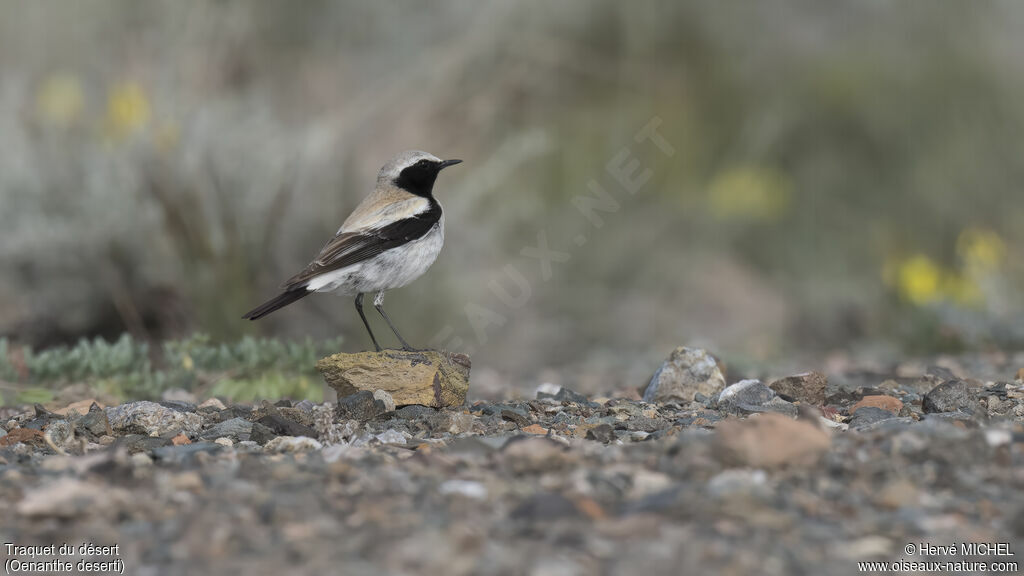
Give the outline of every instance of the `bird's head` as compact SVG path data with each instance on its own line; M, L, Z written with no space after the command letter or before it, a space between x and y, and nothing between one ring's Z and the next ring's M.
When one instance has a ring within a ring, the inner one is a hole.
M427 197L431 195L434 183L439 172L446 167L463 162L457 159L442 160L426 152L420 151L407 151L399 154L381 168L378 177L378 184L390 184L417 195Z

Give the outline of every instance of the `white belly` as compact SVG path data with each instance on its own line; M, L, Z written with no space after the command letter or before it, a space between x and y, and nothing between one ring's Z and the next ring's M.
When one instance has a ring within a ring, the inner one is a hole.
M343 295L378 292L402 287L410 283L425 273L435 260L443 245L444 239L444 217L442 216L438 223L422 237L399 247L388 250L377 256L345 268L326 273L311 280L307 287L309 291L326 292L338 292Z

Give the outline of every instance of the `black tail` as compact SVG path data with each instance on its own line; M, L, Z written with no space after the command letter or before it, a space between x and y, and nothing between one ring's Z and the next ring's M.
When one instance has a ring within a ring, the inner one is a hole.
M256 320L265 316L306 296L311 293L303 287L297 289L284 292L257 307L245 314L242 318L245 319Z

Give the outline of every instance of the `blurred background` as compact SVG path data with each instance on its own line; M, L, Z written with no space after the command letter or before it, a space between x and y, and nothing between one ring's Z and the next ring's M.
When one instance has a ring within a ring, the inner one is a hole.
M447 247L426 277L388 296L389 311L410 341L471 351L480 391L529 390L546 380L588 391L640 385L675 345L703 345L739 364L842 355L876 357L1024 347L1024 159L1022 3L765 2L738 6L717 2L302 2L145 2L7 3L0 25L0 292L1 379L32 382L59 360L41 351L65 345L60 362L84 348L77 370L104 375L89 351L144 371L168 362L185 371L242 357L263 370L284 359L301 364L326 349L359 350L370 346L349 298L313 296L253 324L239 318L309 260L372 186L379 167L398 151L414 148L466 162L440 176L436 194L447 212ZM650 174L634 195L606 167L631 163L633 175ZM634 136L652 121L674 154ZM553 261L535 258L539 234L556 254ZM599 200L591 219L579 209L585 195Z

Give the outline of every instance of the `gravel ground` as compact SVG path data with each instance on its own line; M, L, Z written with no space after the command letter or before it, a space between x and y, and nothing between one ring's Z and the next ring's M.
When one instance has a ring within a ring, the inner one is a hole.
M998 562L1024 562L1024 388L1010 358L1000 365L972 360L941 368L912 363L886 371L849 371L829 378L811 372L767 383L749 380L731 384L689 351L669 358L646 391L622 391L609 397L590 397L544 385L534 399L439 409L411 406L397 409L369 393L343 398L337 405L287 402L224 406L219 400L136 402L104 408L86 401L52 412L42 407L0 410L0 542L57 549L4 548L5 562L79 561L104 562L126 574L400 574L854 574L860 562L986 562L985 574ZM986 555L964 553L963 543L993 544ZM82 544L118 547L106 550L80 550Z

